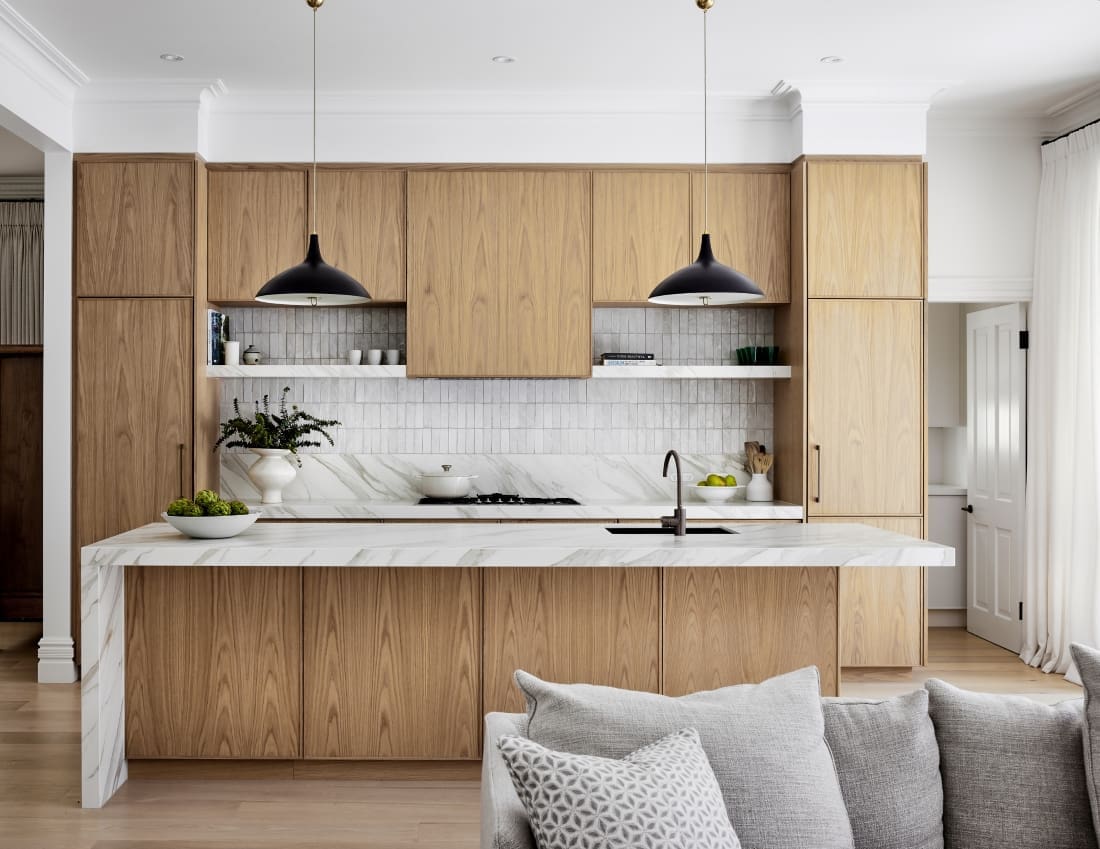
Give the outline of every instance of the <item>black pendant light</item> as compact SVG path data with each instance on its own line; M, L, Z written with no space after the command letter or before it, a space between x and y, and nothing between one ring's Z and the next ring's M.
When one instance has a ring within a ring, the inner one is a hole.
M709 148L708 143L709 99L706 13L713 7L715 0L694 0L703 13L704 118L704 228L698 257L695 262L671 274L652 291L648 300L654 303L672 306L696 306L727 305L758 300L764 297L763 291L748 277L717 261L713 254L709 232Z
M338 306L364 303L372 299L365 288L351 276L324 262L321 254L316 230L317 162L316 144L317 134L317 34L316 13L325 0L306 0L307 5L313 10L313 129L312 224L307 253L303 262L276 275L263 286L254 298L258 301L271 304L295 306Z

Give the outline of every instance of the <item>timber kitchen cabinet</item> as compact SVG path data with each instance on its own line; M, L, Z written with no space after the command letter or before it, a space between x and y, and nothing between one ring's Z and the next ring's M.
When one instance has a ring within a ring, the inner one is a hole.
M407 356L409 377L590 377L592 364L591 175L588 171L411 171L408 176L408 229Z
M215 303L254 303L255 294L274 275L303 261L307 245L307 172L302 168L236 168L224 170L213 167L208 169L209 191L209 299Z
M593 299L598 304L647 304L649 294L664 278L693 261L693 244L690 209L691 195L691 175L686 172L636 171L596 171L593 176Z
M196 208L196 183L200 166L193 157L136 156L132 157L80 157L74 164L75 295L79 297L127 297L160 296L190 297L194 294L196 228L201 221Z
M924 241L925 237L924 166L918 161L810 161L807 168L807 289L809 298L924 298Z
M789 303L791 299L790 274L790 173L784 170L764 172L740 169L732 171L714 170L709 174L709 217L705 213L706 193L703 174L694 172L692 187L692 262L698 249L698 240L708 217L713 249L717 260L747 276L764 292L765 298L755 304L774 304Z

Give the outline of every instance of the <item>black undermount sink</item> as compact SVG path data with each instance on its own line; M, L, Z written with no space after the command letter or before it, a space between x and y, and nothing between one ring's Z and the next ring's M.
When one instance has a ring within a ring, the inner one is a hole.
M613 534L632 535L649 535L653 534L664 535L671 535L675 534L675 528L669 527L605 527L606 531ZM686 528L687 535L704 534L735 534L738 532L725 527L711 526L700 526L694 527L690 526Z

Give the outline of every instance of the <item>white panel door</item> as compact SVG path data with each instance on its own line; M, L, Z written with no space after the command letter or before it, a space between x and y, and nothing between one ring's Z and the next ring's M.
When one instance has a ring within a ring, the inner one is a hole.
M1026 328L1024 305L1014 304L971 313L967 317L967 409L968 471L968 525L967 630L1016 653L1020 650L1022 636L1023 522L1025 479L1025 431L1026 351L1020 347L1020 332Z

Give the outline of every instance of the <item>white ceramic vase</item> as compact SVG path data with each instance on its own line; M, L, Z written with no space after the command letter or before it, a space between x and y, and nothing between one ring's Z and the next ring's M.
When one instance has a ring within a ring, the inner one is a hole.
M252 448L251 451L259 457L248 469L248 476L261 492L261 504L276 504L282 502L282 491L296 477L297 471L289 459L291 452L286 449L272 449Z
M773 486L766 474L760 474L754 473L746 488L746 500L753 502L771 502L773 499Z

